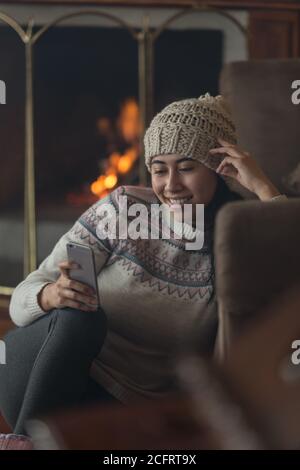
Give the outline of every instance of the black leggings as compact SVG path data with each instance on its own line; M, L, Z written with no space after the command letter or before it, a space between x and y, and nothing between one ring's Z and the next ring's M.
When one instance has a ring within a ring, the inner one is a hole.
M26 434L25 424L27 420L58 409L86 404L96 401L119 401L89 377L89 370L93 360L101 350L107 331L107 319L105 313L100 309L95 312L86 312L69 308L56 309L41 317L28 326L16 328L8 332L4 338L6 346L6 365L0 365L0 411L15 433Z

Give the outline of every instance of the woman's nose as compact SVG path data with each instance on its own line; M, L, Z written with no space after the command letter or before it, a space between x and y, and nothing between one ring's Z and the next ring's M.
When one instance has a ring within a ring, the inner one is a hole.
M175 171L170 171L168 175L165 187L165 190L171 192L182 188L182 184L180 180L180 175Z

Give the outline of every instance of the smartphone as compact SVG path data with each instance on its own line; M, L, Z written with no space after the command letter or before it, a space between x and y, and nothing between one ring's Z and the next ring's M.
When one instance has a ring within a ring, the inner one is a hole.
M81 267L79 268L70 269L69 274L70 279L78 281L88 285L94 289L98 300L98 305L100 305L100 300L98 290L97 277L95 268L95 264L94 253L91 247L83 245L76 243L67 243L67 253L69 262L75 262Z

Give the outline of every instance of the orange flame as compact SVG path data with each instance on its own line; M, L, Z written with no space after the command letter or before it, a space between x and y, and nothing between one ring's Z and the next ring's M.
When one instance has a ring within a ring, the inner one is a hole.
M119 174L123 175L129 172L138 156L139 153L138 148L139 137L141 133L141 127L138 103L133 99L127 99L123 104L117 122L117 127L123 139L132 146L123 154L114 151L108 158L107 167L105 174L102 174L91 184L90 189L92 193L100 198L100 199L106 196L117 184L119 179L118 176ZM106 118L100 118L98 121L98 127L102 133L107 133L109 126Z
M118 127L126 142L131 143L139 138L141 130L140 118L139 113L139 109L138 105L136 101L132 99L127 99L123 105L118 119Z

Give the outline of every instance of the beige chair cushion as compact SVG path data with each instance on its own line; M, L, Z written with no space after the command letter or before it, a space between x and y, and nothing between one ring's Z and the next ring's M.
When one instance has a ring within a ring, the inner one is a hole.
M266 202L256 201L249 201L237 202L226 205L217 215L215 241L216 289L219 306L219 326L217 344L217 354L220 358L225 355L234 337L240 334L247 322L256 312L270 301L274 295L289 287L300 274L300 198Z

